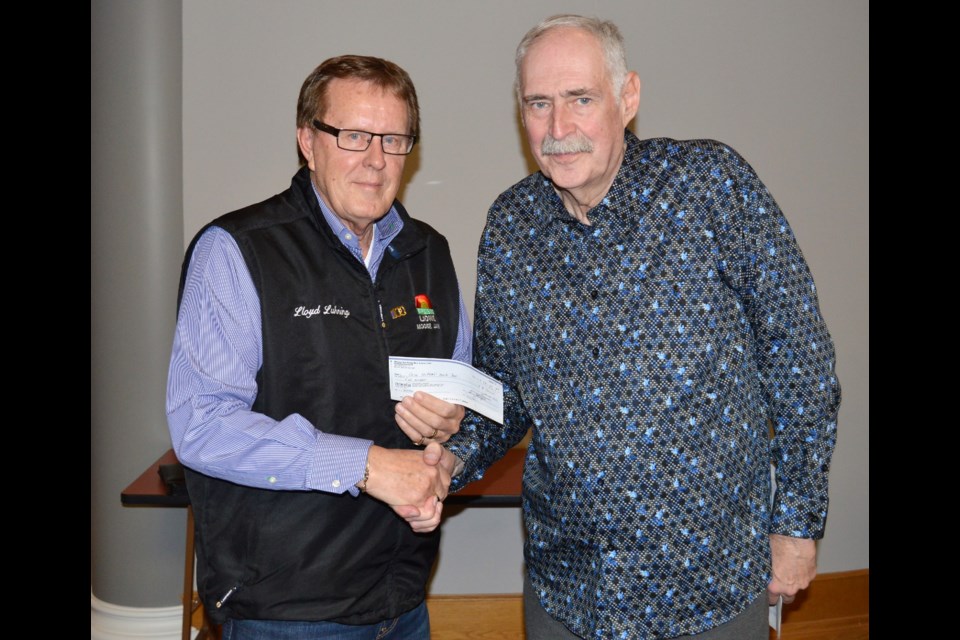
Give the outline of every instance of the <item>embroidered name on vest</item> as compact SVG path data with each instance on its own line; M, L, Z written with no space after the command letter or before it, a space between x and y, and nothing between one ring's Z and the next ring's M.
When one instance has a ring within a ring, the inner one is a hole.
M350 315L350 311L335 305L319 305L314 308L308 308L304 306L297 307L294 311L294 317L300 317L311 318L316 315L336 315L347 319Z

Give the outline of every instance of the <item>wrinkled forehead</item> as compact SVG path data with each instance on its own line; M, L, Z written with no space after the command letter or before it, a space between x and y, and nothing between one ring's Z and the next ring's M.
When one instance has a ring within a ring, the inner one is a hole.
M544 34L530 45L522 62L520 70L520 94L540 93L546 89L568 91L590 88L600 90L611 83L602 49L596 38L588 32L572 28L557 28Z
M371 116L375 114L384 119L397 119L399 125L405 126L408 119L408 108L406 102L391 89L380 86L373 82L355 79L336 79L331 81L327 89L325 117L337 116L347 118L354 114L361 113Z

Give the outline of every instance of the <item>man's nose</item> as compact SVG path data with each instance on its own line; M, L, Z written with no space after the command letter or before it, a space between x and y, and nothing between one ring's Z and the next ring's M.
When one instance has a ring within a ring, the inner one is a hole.
M552 109L550 120L550 133L553 138L557 140L563 139L568 135L573 132L574 128L572 118L567 109L562 106Z
M385 166L385 154L382 147L382 136L374 135L367 150L365 151L364 164L379 169Z

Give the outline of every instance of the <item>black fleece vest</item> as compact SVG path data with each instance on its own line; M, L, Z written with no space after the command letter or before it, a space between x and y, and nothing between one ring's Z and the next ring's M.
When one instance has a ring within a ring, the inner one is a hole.
M252 409L279 420L297 412L322 431L369 439L387 448L413 448L396 424L389 392L388 359L390 355L450 358L458 332L459 291L446 239L427 225L410 218L398 202L394 203L405 225L387 250L373 283L363 265L342 246L322 217L305 168L295 176L290 189L263 202L226 215L210 223L228 231L237 242L260 298L263 336L263 364L258 376L258 395ZM371 497L308 491L269 491L234 484L187 469L187 484L196 519L199 592L214 623L229 619L322 620L366 625L399 615L420 603L439 544L439 533L417 534L387 506ZM183 279L193 245L184 261Z

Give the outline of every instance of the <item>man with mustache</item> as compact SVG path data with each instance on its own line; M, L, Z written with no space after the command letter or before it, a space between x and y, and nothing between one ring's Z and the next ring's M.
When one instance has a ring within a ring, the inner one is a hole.
M815 577L815 539L822 537L827 511L827 474L835 442L840 390L834 371L834 349L819 310L813 280L785 217L749 164L730 147L712 140L639 139L626 128L638 110L641 81L627 69L620 30L610 22L566 14L548 19L525 34L516 53L516 89L528 142L540 169L503 193L490 208L479 248L473 363L504 382L505 420L501 426L472 413L446 445L463 463L453 488L473 480L532 428L523 481L526 574L524 594L527 639L642 638L767 639L768 602L789 601ZM776 465L776 494L771 505L770 463Z

